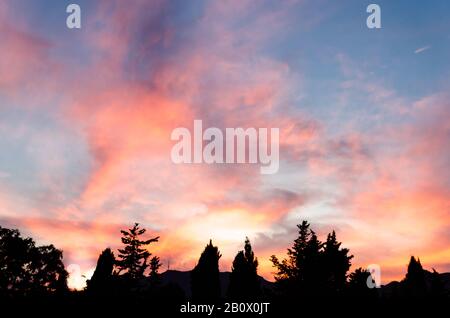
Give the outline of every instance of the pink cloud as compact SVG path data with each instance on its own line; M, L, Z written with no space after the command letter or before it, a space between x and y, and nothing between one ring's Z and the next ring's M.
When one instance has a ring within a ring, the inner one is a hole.
M241 1L238 9L222 2L211 2L193 28L194 38L186 38L160 16L166 5L163 1L142 3L148 10L118 2L101 2L87 26L93 30L80 38L90 54L84 65L69 71L56 62L50 62L50 52L54 44L4 23L0 24L2 59L0 63L0 90L23 94L23 86L38 87L39 97L50 100L56 92L64 93L66 97L55 110L59 124L66 126L88 150L86 178L82 180L81 191L63 203L35 206L21 221L13 215L23 215L29 206L19 207L17 194L8 193L0 197L0 216L9 218L7 223L24 229L39 240L53 243L65 250L69 261L81 262L85 271L94 266L97 255L105 247L119 243L119 229L137 220L162 237L154 247L156 253L171 263L172 268L191 269L207 240L211 237L224 253L222 269L226 270L246 235L254 240L263 276L271 279L270 254L281 255L291 243L285 232L287 226L295 228L294 216L301 216L313 199L336 208L335 215L317 219L325 224L326 230L340 227L339 236L356 256L354 265L378 262L387 268L387 277L398 277L410 253L423 255L425 264L450 262L444 245L437 244L439 235L449 224L448 179L448 98L436 95L421 99L409 107L404 98L378 82L372 83L344 56L337 57L346 79L342 84L341 104L348 103L355 91L369 95L367 100L392 114L410 116L407 124L382 124L378 131L335 134L327 130L326 124L302 112L292 98L293 92L302 91L304 79L293 72L287 64L258 53L267 42L272 40L276 30L286 27L291 3L273 12L263 12L251 20L248 13L257 9L257 2ZM170 161L171 131L177 127L190 127L194 119L203 119L208 126L225 127L279 127L281 131L281 156L292 183L262 177L256 167L244 166L175 165ZM63 179L55 183L51 172L67 169L63 157L47 162L48 172L41 174L55 192L69 180ZM355 122L345 122L343 131L351 131ZM243 22L241 29L229 30L236 22ZM52 191L41 201L52 201ZM107 21L106 26L95 28L99 21ZM150 12L149 16L141 17L144 11ZM62 89L62 80L69 88ZM4 131L13 134L10 126ZM45 206L45 212L37 211Z

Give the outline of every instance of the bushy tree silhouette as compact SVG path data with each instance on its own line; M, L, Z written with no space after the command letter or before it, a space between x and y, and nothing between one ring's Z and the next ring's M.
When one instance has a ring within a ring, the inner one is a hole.
M213 245L211 239L209 243L205 248L200 257L198 263L192 271L191 274L191 288L193 300L198 302L209 303L215 303L220 297L219 258L220 260L221 255L217 247Z
M116 262L118 270L117 275L124 271L126 276L132 279L142 278L149 265L147 262L149 258L152 254L145 249L145 246L158 241L159 237L152 238L147 240L141 240L140 238L146 231L146 229L141 229L138 223L135 223L134 227L126 231L122 230L122 236L121 241L125 246L123 249L119 249L118 261Z
M349 276L348 284L347 295L351 300L356 301L361 301L365 302L372 303L377 299L377 290L374 288L369 288L367 284L368 280L372 279L370 272L360 267L354 270Z
M113 273L115 261L115 257L113 253L110 248L106 248L100 255L98 259L96 268L90 280L87 281L87 291L95 293L104 293L110 291L112 283L113 277Z
M41 246L36 246L34 241L30 238L23 238L18 230L4 228L0 226L0 294L10 296L15 294L28 295L39 294L53 292L62 292L67 291L67 280L68 274L62 261L63 255L61 250L56 249L53 245Z
M240 300L250 300L260 295L260 285L257 273L258 261L253 252L249 239L246 237L244 248L244 250L238 252L233 262L228 291L228 296L233 299Z

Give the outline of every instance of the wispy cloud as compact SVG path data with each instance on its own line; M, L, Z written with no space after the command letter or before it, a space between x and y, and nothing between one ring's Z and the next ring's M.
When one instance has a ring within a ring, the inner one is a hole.
M418 54L430 49L431 47L430 45L426 45L428 46L421 47L415 50L414 53L417 54Z

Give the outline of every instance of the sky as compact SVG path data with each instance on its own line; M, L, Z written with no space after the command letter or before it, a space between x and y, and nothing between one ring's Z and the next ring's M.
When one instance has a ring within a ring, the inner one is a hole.
M403 278L410 255L418 256L425 268L450 272L450 25L448 1L376 1L381 9L381 30L366 27L368 1L236 1L21 1L6 0L0 3L0 226L19 228L24 235L31 236L40 244L53 244L64 251L64 261L70 272L69 286L80 289L94 269L99 254L105 247L119 248L121 230L137 222L147 229L148 237L159 235L161 240L148 248L163 261L163 269L191 270L209 239L221 250L220 270L230 270L232 260L248 235L259 260L259 274L273 281L270 254L282 257L296 236L296 225L306 218L323 241L332 229L354 256L352 268L379 263L383 283ZM171 132L178 127L192 128L194 119L202 119L204 127L277 127L280 131L280 167L276 174L262 175L257 164L174 164L171 160ZM66 5L77 2L81 8L81 29L66 28Z

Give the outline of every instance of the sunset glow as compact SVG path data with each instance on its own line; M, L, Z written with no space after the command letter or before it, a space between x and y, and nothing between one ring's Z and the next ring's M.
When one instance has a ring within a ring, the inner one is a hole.
M381 30L367 29L365 4L359 1L331 2L325 5L318 1L154 1L137 1L78 1L83 11L82 29L72 30L65 27L65 1L58 1L44 7L45 1L1 1L0 12L0 225L18 229L41 244L52 244L63 250L66 267L72 264L69 286L80 289L93 272L99 253L108 246L115 250L120 246L120 230L139 222L150 236L160 236L160 242L151 245L152 253L160 256L164 269L191 270L210 238L222 253L220 269L229 272L232 260L248 235L259 262L259 274L272 281L271 254L282 256L295 238L296 224L307 218L322 240L332 229L354 256L353 267L380 263L383 282L403 278L410 255L418 256L425 268L450 272L450 46L448 10L419 4L409 9L405 1L379 1L386 13ZM172 131L178 127L192 128L195 119L202 119L204 127L279 128L279 170L273 174L260 174L260 164L176 164L171 161Z

